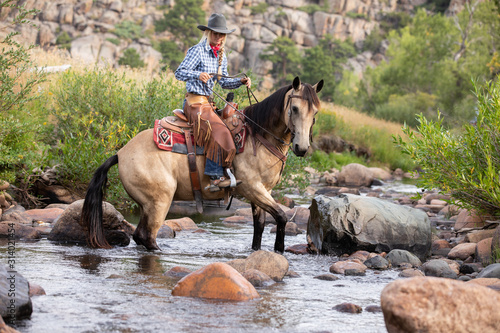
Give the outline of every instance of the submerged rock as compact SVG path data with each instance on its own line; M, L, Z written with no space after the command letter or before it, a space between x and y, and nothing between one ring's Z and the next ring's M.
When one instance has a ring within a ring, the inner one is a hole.
M181 296L238 301L245 301L260 298L260 296L252 284L233 268L225 263L212 263L182 278L176 285L172 291L172 296Z
M251 269L255 269L260 271L270 276L273 280L278 282L283 280L283 278L287 273L289 268L289 264L286 258L282 255L272 252L261 250L254 252L246 259L239 259L233 260L227 263L241 273L245 272L247 270Z
M427 215L423 212L406 206L402 206L376 198L342 194L337 197L331 198L324 196L316 196L313 200L311 206L311 215L307 231L307 235L311 248L317 248L321 253L339 255L343 253L351 253L357 250L364 250L378 253L395 249L403 249L413 253L422 260L430 254L431 240L431 224Z
M258 270L252 269L250 269L245 271L242 275L255 287L266 287L274 284L277 283L266 274Z
M332 309L339 311L339 312L350 313L360 313L362 312L362 308L359 306L355 304L351 303L342 303L337 305Z
M438 333L459 332L500 332L500 312L496 311L500 302L500 293L485 287L455 280L426 277L416 277L408 279L397 280L387 285L383 290L381 296L381 304L388 333L399 332L434 332Z
M3 304L0 308L0 315L8 321L11 319L15 319L15 320L29 317L32 312L32 302L29 293L29 282L18 272L10 271L9 267L2 264L0 264L0 304Z

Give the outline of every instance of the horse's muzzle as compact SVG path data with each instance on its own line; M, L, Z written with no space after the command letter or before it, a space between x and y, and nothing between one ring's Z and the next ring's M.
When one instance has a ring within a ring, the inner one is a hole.
M305 149L301 148L299 145L295 144L294 146L293 144L293 148L292 150L296 156L301 157L302 157L307 153L308 149L308 147Z

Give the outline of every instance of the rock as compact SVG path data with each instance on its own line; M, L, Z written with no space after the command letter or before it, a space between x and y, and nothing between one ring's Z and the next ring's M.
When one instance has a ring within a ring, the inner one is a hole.
M485 218L479 215L475 212L462 209L458 215L454 227L456 231L458 231L464 228L479 228L484 226L485 224Z
M48 208L44 209L34 209L25 211L25 214L33 220L31 221L37 221L49 223L53 223L64 211L64 209L56 208Z
M485 230L474 230L470 232L467 233L464 240L469 243L477 243L482 240L484 239L493 237L494 233L495 233L495 229L487 229Z
M383 290L381 296L381 304L388 333L399 332L434 332L438 333L453 332L500 332L500 312L491 309L497 309L500 302L500 293L485 287L455 280L424 277L417 277L413 278L397 280L387 285Z
M8 189L9 189L10 185L8 182L0 179L0 191L4 191Z
M500 289L500 279L496 278L476 278L469 281L467 282L471 283L476 284L498 290Z
M172 296L180 296L237 301L245 301L259 298L260 296L251 283L246 280L241 274L229 265L222 263L212 263L182 278L172 290Z
M337 179L339 186L343 186L356 187L365 186L370 187L373 181L373 173L366 167L360 164L356 163L352 163L342 167Z
M163 274L164 276L175 279L180 279L188 275L193 272L189 269L184 267L176 266Z
M459 266L459 273L464 274L470 274L478 272L483 269L482 264L478 263L465 263Z
M380 306L374 305L369 305L371 306L367 306L365 309L366 312L375 313L380 313L382 312L382 308Z
M35 181L33 192L38 196L42 197L42 202L48 204L57 203L70 204L80 199L63 186L59 185L53 185L55 184L48 185L41 181Z
M432 242L431 249L433 255L443 255L444 253L448 254L451 249L451 246L449 242L443 239L437 239Z
M334 198L319 195L314 198L310 207L311 215L307 230L307 235L310 247L318 249L321 253L340 255L344 253L351 253L357 250L364 250L378 253L395 249L402 249L410 251L422 260L430 253L431 241L431 230L429 218L424 212L405 206L398 205L378 198L357 196L346 194L342 194Z
M32 219L26 214L25 213L25 209L21 206L16 206L14 207L9 209L4 212L1 217L0 221L19 222L17 223L23 224L27 224L31 225L32 221Z
M350 313L360 313L362 312L362 308L359 306L355 304L351 303L342 303L337 305L332 309L339 311L339 312Z
M335 275L331 274L323 274L313 277L316 279L328 281L335 281L339 279L340 278Z
M81 214L84 200L78 200L70 205L61 215L55 224L48 237L49 240L59 242L86 243L86 233L84 229L80 224ZM126 221L122 215L108 202L103 202L103 226L106 238L111 245L117 245L121 244L125 247L130 241L125 239L134 233L135 227Z
M396 249L391 251L390 251L385 258L386 260L390 262L393 267L397 267L404 263L409 263L413 267L418 267L422 265L421 260L408 251L404 250Z
M477 278L499 278L500 280L500 263L494 263L496 264L492 264L486 267L478 274Z
M453 259L457 259L464 260L471 256L475 254L477 244L473 243L461 243L463 244L459 244L451 249L451 250L448 254L448 258Z
M285 250L285 252L289 252L295 254L300 254L302 255L311 253L309 251L308 244L297 244L287 247Z
M41 233L33 227L21 224L17 222L2 221L0 224L0 238L9 238L29 240L37 239L41 239Z
M452 270L446 261L438 259L434 259L424 263L421 268L425 275L428 276L447 278L451 279L455 279L459 276Z
M355 262L351 261L338 261L330 266L330 269L329 269L331 273L340 274L345 274L345 271L349 269L354 270L361 272L365 272L367 268L365 265Z
M407 269L405 269L399 273L399 277L407 278L412 277L417 277L421 276L421 277L425 276L423 272L417 269L411 268Z
M179 231L192 230L198 229L198 227L194 221L191 218L187 217L183 217L185 218L165 220L164 224L168 226L173 230L177 232Z
M365 276L366 274L366 272L367 271L356 268L349 268L344 270L344 275L347 276Z
M285 228L285 235L288 236L297 236L298 234L302 234L302 231L296 226L298 225L293 222L287 222ZM271 228L270 233L276 233L277 231L277 226L275 226Z
M29 294L29 282L18 272L12 272L10 267L0 264L0 304L3 304L0 308L0 316L9 322L13 319L20 319L29 317L32 312L32 303ZM8 294L14 294L11 298Z
M350 255L349 255L348 259L357 259L363 262L367 260L370 254L368 251L364 251L360 250L355 252Z
M487 238L482 240L477 243L476 250L474 256L476 262L479 262L484 264L485 265L491 263L492 257L492 238Z
M390 265L389 261L384 258L381 256L377 255L377 256L371 258L365 261L363 264L369 268L377 270L383 270L387 269Z
M176 234L174 230L170 227L167 225L162 225L158 231L157 236L157 238L175 238Z
M385 169L374 167L369 167L371 168L367 168L371 171L373 177L380 180L385 181L391 180L392 178L391 172Z
M0 333L20 333L19 331L7 325L4 321L2 317L0 317Z
M272 252L260 250L252 253L245 261L245 271L251 269L255 269L260 271L266 274L271 277L275 281L282 281L289 268L289 264L286 258L282 255Z
M226 218L222 221L226 224L242 224L251 223L252 221L252 219L244 216L231 216Z
M44 289L40 286L36 284L32 283L29 283L29 297L46 295L46 293Z
M287 218L291 221L295 222L298 228L306 229L307 228L307 224L310 216L310 212L308 208L298 206L286 212Z
M258 270L254 269L249 269L242 273L243 277L247 279L254 287L267 287L276 283L273 279L272 279L266 274Z

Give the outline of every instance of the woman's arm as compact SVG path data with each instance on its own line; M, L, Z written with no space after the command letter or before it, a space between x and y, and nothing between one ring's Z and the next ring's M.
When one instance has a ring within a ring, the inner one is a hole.
M189 49L184 59L181 63L177 69L174 74L177 80L186 81L200 78L201 71L195 70L201 60L199 52L195 46Z

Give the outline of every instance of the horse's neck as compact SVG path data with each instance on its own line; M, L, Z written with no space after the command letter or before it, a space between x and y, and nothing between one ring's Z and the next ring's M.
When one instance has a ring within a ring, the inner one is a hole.
M265 134L264 137L279 150L286 156L289 148L289 144L291 139L291 132L287 128L286 124L282 123L270 133L273 134Z

